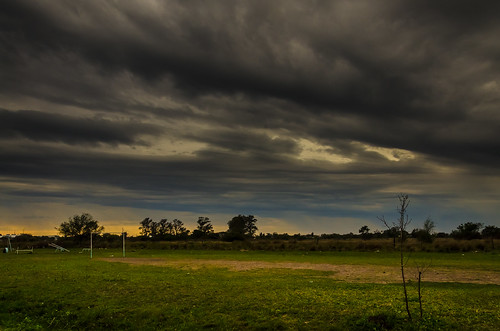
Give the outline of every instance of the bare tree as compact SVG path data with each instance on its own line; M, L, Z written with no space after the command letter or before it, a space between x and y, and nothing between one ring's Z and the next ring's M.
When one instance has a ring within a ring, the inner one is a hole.
M419 305L420 315L420 319L422 319L423 315L422 299L421 288L421 281L423 273L427 271L427 269L431 266L432 262L432 260L427 264L418 264L417 262L416 266L418 274L418 295Z
M409 309L408 298L405 276L405 269L404 252L403 248L404 238L407 226L412 222L408 217L407 213L407 209L410 202L409 197L407 194L402 193L398 195L399 203L396 209L399 214L399 219L391 224L391 225L386 221L384 216L378 218L389 230L392 228L396 228L399 233L400 241L400 264L403 287L406 307L407 315L408 313L409 320L413 320Z

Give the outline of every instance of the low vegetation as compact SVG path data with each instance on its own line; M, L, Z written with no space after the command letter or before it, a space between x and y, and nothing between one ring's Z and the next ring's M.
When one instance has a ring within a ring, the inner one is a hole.
M399 246L394 247L392 238L373 238L366 240L359 238L341 238L337 239L319 236L309 236L297 236L286 239L278 239L257 237L250 240L237 240L230 242L218 239L193 239L162 241L145 240L140 237L127 237L127 248L132 249L151 249L174 250L184 249L195 250L236 250L295 251L399 251ZM500 240L491 238L468 240L461 240L449 238L435 238L432 243L423 243L415 238L408 238L405 242L405 250L409 252L494 252L494 248L500 247ZM55 242L64 247L76 249L89 246L89 239L79 243L69 238L57 238L45 236L35 236L24 234L10 239L13 249L34 247L35 249L46 248L48 244ZM119 248L122 244L122 237L118 235L106 234L99 236L94 236L93 241L95 248ZM3 239L1 247L8 247L7 239Z
M439 279L423 283L424 318L408 323L399 281L381 283L373 279L356 279L355 275L341 274L333 270L291 268L290 265L301 264L343 266L342 270L354 267L372 266L373 270L389 270L397 267L397 252L293 252L185 250L130 250L124 260L119 250L97 249L92 260L84 253L73 250L68 254L46 249L40 249L31 254L1 254L0 258L2 267L0 329L23 330L50 329L170 329L189 330L206 328L219 329L319 329L324 330L367 329L401 329L408 330L467 329L496 330L500 322L500 279L494 277L486 282L469 283L461 281L443 282ZM498 256L494 253L421 253L411 256L415 261L432 259L433 267L453 275L465 272L498 274L500 270ZM409 306L413 314L418 314L418 290L410 264L407 272L411 280L408 284ZM254 268L238 269L208 261L225 261L233 263L260 263ZM165 265L112 263L108 260L124 262L129 260L165 261ZM280 263L278 268L265 267L266 264Z

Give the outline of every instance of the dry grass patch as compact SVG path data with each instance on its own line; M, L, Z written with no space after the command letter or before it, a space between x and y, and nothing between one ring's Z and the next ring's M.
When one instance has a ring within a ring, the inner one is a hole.
M173 260L168 260L160 258L101 258L100 260L111 262L120 262L132 265L146 265L170 267L185 269L197 269L205 267L226 268L232 271L245 271L255 269L302 269L324 271L331 272L330 277L337 280L349 282L370 283L392 283L400 281L400 267L392 266L366 265L357 265L314 263L286 262L246 261L228 260L203 260L195 259ZM455 268L430 268L424 275L424 281L431 282L453 282L483 284L493 284L500 285L500 274L494 271L474 270L467 270ZM412 274L412 268L408 267L410 279L417 279L418 273Z

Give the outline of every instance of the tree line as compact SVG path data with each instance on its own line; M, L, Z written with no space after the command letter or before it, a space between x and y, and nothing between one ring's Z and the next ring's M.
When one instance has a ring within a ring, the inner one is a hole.
M169 240L206 239L221 239L229 241L250 239L255 237L258 228L256 224L258 220L252 215L242 215L240 214L232 218L228 223L228 230L221 233L215 233L209 217L199 217L197 221L197 227L192 232L186 228L183 222L178 219L168 220L167 218L156 221L148 217L142 220L139 224L140 238L144 240L154 240L152 241ZM100 226L98 221L90 214L85 213L81 215L75 215L56 227L60 235L66 238L73 238L77 240L86 240L92 233L96 235L105 235L103 226Z
M414 238L423 243L432 243L435 238L446 238L450 237L459 240L487 239L491 239L491 244L494 248L494 239L500 239L500 228L493 225L484 226L484 224L479 222L466 222L461 224L449 234L442 232L436 233L434 232L435 226L434 222L429 218L424 223L423 228L416 228L409 232L404 229L401 233L396 227L390 227L386 230L382 232L378 231L371 233L369 228L365 225L359 229L359 236L364 240L375 238L385 238L389 237L393 238L395 246L396 238L401 237L405 240L408 238Z
M414 238L423 243L432 243L435 238L445 238L449 237L461 240L484 239L490 239L492 244L494 239L500 239L500 228L492 225L485 226L479 222L466 222L461 224L450 233L435 233L435 223L429 217L424 223L422 228L416 228L409 232L405 230L401 232L395 227L389 227L383 231L376 230L372 233L367 225L362 226L356 234L352 233L346 234L338 234L334 233L317 235L312 234L262 233L258 234L257 219L252 215L235 215L228 223L227 231L215 233L209 217L198 217L194 231L188 230L182 221L178 219L169 220L165 218L156 221L148 217L139 222L139 240L163 241L197 239L204 240L224 240L228 241L252 239L252 238L281 240L294 239L345 239L360 238L364 240L387 238L392 238L395 246L397 238L402 235L403 241L407 238ZM92 215L85 213L81 215L75 215L56 228L62 237L86 240L91 232L95 234L105 236L104 229Z
M145 239L158 240L185 240L189 238L196 239L223 239L228 241L249 239L254 237L258 229L256 225L257 219L252 215L239 215L232 218L228 223L228 230L223 233L215 233L209 217L198 217L196 229L191 232L186 229L183 222L177 219L170 221L167 219L162 219L159 221L155 221L150 218L146 218L140 222L140 236Z
M188 231L182 222L150 220L138 222L138 227L144 227L139 235L131 236L125 233L127 244L132 248L162 247L166 249L252 249L259 250L361 250L398 249L401 243L400 232L392 227L383 231L372 231L366 226L361 227L360 232L343 234L334 233L324 234L258 233L256 218L238 214L230 220L226 231L215 232L208 217L199 217L194 230ZM450 233L428 231L432 224L410 231L403 230L403 242L407 244L407 250L438 251L442 252L488 250L497 248L500 237L500 229L495 226L485 226L476 222L465 222ZM94 244L100 247L120 247L122 240L122 234L105 232L104 227L88 213L69 218L65 225L56 228L62 230L58 236L34 236L30 234L23 234L15 236L0 236L0 246L9 248L9 237L13 247L46 247L55 241L65 247L85 247L89 245L90 232L93 233Z

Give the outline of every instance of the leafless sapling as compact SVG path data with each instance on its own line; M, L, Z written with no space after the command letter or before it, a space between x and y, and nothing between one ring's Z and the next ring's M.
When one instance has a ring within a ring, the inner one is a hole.
M395 228L398 230L400 239L400 264L402 280L405 302L407 314L410 321L412 320L411 312L409 308L408 299L405 276L405 266L403 245L405 237L406 228L411 222L407 214L407 209L410 201L408 195L402 193L398 195L399 203L396 209L399 214L399 219L391 225L386 221L384 216L378 218L388 229Z
M416 263L416 266L418 274L418 297L419 303L420 319L422 319L423 315L422 299L421 288L421 281L423 273L431 266L432 262L431 260L428 264L422 264Z

